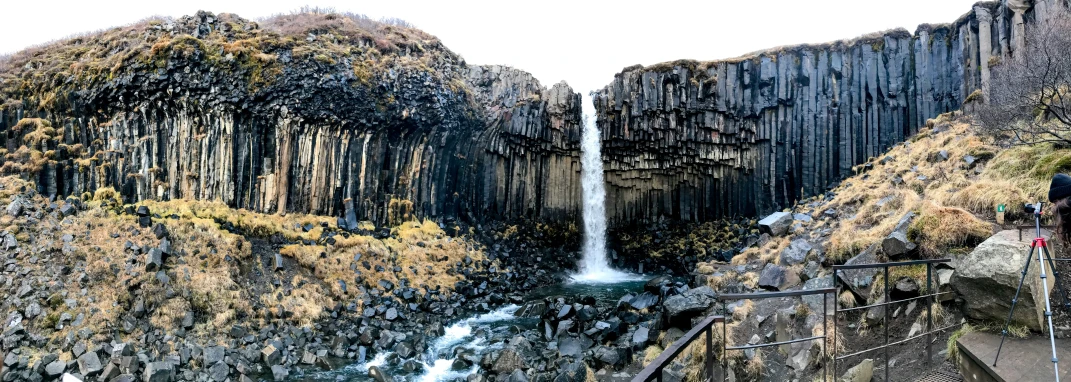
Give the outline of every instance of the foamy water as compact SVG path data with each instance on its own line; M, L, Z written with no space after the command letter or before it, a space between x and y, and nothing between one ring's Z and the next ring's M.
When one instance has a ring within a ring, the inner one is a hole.
M593 105L589 102L583 102L584 112L581 147L583 215L584 231L582 254L578 274L571 276L572 282L587 283L614 283L641 279L640 276L616 270L610 267L606 254L606 236L605 189L603 166L601 155L601 135L597 125Z
M520 307L512 304L488 313L467 319L454 324L444 329L444 335L437 339L429 347L426 356L431 363L423 363L426 371L417 380L423 382L433 382L446 381L464 378L478 370L478 366L474 365L469 370L452 370L452 366L455 359L446 359L438 358L440 354L452 355L457 347L471 350L480 355L487 347L484 343L484 339L472 336L474 324L485 324L514 319L513 313Z

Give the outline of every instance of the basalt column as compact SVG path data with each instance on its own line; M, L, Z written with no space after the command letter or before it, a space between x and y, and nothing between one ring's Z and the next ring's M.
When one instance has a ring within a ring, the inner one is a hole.
M1024 10L1022 2L981 2L953 24L921 25L914 34L902 29L827 44L795 46L760 52L736 59L706 62L684 60L650 66L628 67L594 97L603 138L609 219L616 224L660 216L691 221L703 221L730 215L754 215L774 211L797 200L822 193L852 172L853 167L878 155L916 132L929 118L958 109L972 92L988 87L990 66L1014 50L1021 50L1025 39L1022 23L1063 8L1049 4L1044 10Z

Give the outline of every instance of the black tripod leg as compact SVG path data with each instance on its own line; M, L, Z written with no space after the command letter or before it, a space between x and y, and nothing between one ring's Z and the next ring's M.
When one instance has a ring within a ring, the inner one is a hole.
M1005 340L1010 322L1013 316L1014 310L1029 268L1036 248L1034 242L1032 244L1022 271L1021 278L1011 305L1008 317L1002 331L1001 343L1000 344L994 360L993 366L996 366L1003 344Z
M1058 293L1063 297L1064 307L1067 308L1071 308L1071 303L1061 285L1060 274L1056 269L1054 261L1046 247L1043 247L1042 250L1052 271L1052 274L1054 278L1054 284L1056 285Z

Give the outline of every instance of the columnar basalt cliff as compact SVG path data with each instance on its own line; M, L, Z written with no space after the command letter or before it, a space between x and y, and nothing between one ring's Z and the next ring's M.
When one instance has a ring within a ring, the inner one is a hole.
M22 52L0 66L0 143L5 149L3 173L24 173L46 195L82 194L105 186L117 189L128 200L185 198L220 200L231 206L267 212L305 212L341 215L351 200L357 217L382 223L409 215L447 219L574 219L578 207L580 96L563 83L545 89L529 74L506 67L471 67L434 37L414 29L332 14L307 14L278 17L261 25L231 15L203 13L177 20L153 20Z
M976 90L986 95L990 66L1022 49L1026 39L1024 23L1042 20L1066 6L1061 1L1028 1L981 2L953 24L919 26L914 35L905 30L894 30L826 44L783 47L751 54L736 59L708 62L682 60L646 67L628 67L595 97L602 135L610 220L618 223L660 215L697 222L728 215L751 215L775 210L803 197L819 194L852 172L852 168L914 134L927 119L958 108Z

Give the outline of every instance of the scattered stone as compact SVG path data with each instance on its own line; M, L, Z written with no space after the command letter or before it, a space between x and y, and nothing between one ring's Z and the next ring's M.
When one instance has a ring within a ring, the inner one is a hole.
M274 381L284 381L288 378L289 374L289 370L285 366L279 365L275 365L271 367L271 370Z
M771 214L759 221L759 225L760 231L771 235L772 236L780 236L786 233L793 221L793 215L787 212L776 212Z
M95 352L90 351L79 356L77 361L80 373L84 376L91 376L102 371L103 367L99 358Z
M495 360L491 369L497 373L503 374L514 370L526 368L526 365L523 357L513 349L507 347L500 352L497 359Z
M764 289L771 290L779 290L786 279L786 273L785 268L779 265L769 263L763 268L758 282L758 286Z
M865 359L857 365L851 368L843 374L839 381L844 382L870 382L873 378L873 359Z
M145 368L143 381L148 382L169 382L174 380L174 375L173 364L170 362L162 361L160 362L151 362L147 364Z

